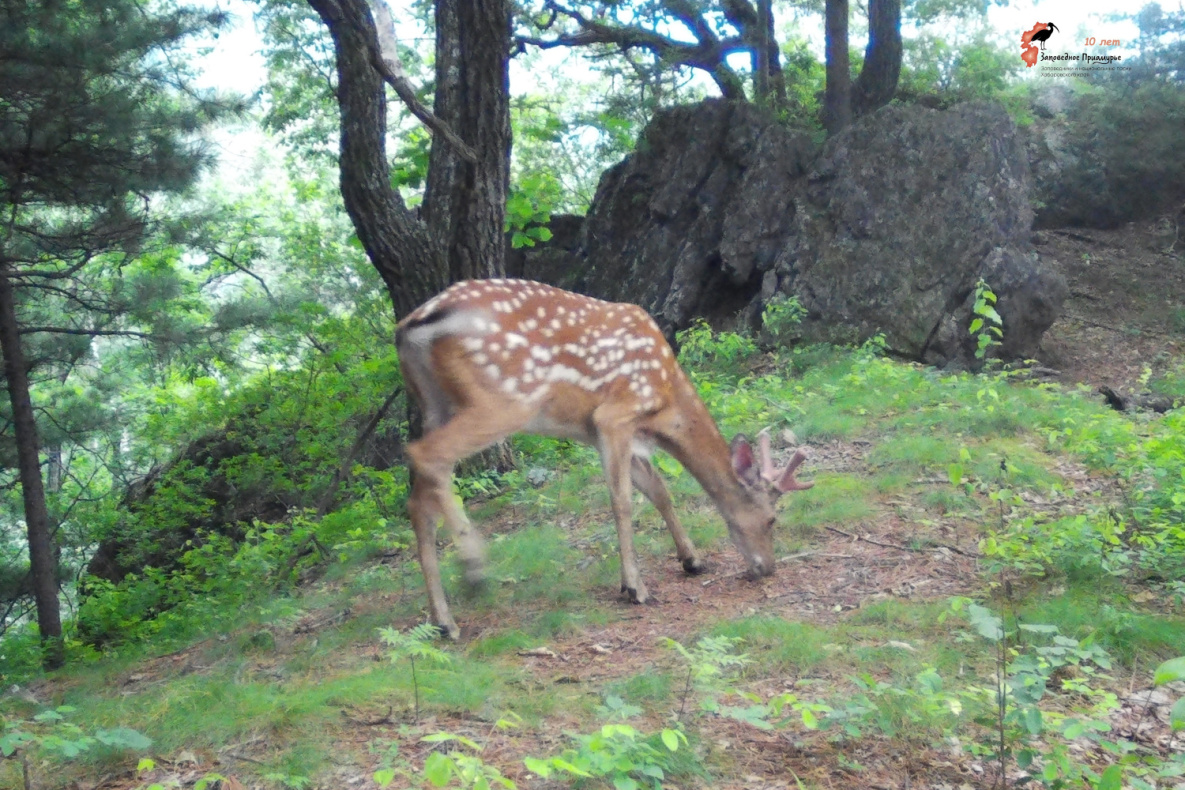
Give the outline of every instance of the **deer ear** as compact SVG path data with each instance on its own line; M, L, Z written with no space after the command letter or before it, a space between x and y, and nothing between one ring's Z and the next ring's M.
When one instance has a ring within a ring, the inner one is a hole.
M733 438L730 448L730 456L733 469L741 480L748 485L752 486L758 484L760 477L760 471L751 445L746 437L742 433Z

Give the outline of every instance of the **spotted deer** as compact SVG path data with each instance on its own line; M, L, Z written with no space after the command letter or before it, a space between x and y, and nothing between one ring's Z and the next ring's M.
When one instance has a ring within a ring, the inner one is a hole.
M772 466L768 433L759 435L758 457L743 434L727 444L654 320L637 305L601 301L535 282L491 279L459 282L422 305L398 324L396 340L405 382L423 411L424 434L406 448L414 479L408 505L426 585L432 622L451 638L459 637L441 585L436 546L437 521L442 519L452 532L470 585L482 583L484 546L450 489L455 464L515 432L528 432L582 441L597 447L609 488L621 559L621 591L640 604L649 598L635 559L631 518L631 482L655 505L671 534L684 571L695 575L706 567L675 514L667 488L648 459L657 446L687 467L718 507L754 578L774 573L773 532L776 498L786 491L809 488L814 483L797 481L795 471L807 454L800 448L782 470Z

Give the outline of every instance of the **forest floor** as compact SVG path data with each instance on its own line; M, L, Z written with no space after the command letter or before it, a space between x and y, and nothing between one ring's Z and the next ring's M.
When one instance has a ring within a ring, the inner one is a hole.
M123 790L160 782L189 787L212 772L225 777L222 787L373 788L375 770L391 768L394 788L429 786L422 771L429 753L466 747L421 740L434 732L465 736L481 746L480 761L526 789L568 786L528 772L522 759L556 757L612 719L648 736L678 725L691 744L661 758L668 788L958 788L998 787L998 765L991 757L999 723L973 721L991 710L999 645L983 639L950 601L963 595L987 602L1007 619L1056 627L1086 654L1092 644L1106 647L1113 665L1063 665L1057 677L1080 681L1074 693L1051 693L1041 702L1047 718L1093 716L1146 752L1167 757L1185 747L1168 729L1169 695L1151 688L1150 669L1185 646L1182 602L1156 580L1087 571L1032 536L1033 524L1074 524L1123 505L1129 489L1092 449L1049 439L1050 430L1089 422L1106 427L1102 444L1154 430L1156 417L1116 415L1074 384L1174 391L1180 386L1185 322L1185 239L1175 242L1162 222L1110 231L1055 230L1038 233L1039 252L1054 259L1072 285L1066 314L1050 331L1041 362L1059 370L1062 388L944 376L923 368L849 354L760 362L748 382L708 400L728 428L752 431L780 419L815 450L802 475L819 485L785 500L777 575L751 582L716 513L686 473L670 484L681 516L712 566L704 576L684 575L655 511L637 500L640 564L654 599L644 606L629 606L617 594L616 542L607 495L591 452L571 449L528 461L557 471L540 487L521 484L469 506L489 539L491 588L474 598L462 595L456 565L446 551L447 589L463 635L445 663L390 658L375 629L407 629L423 621L423 592L412 552L398 545L331 564L291 594L242 610L233 626L163 655L101 660L24 687L20 700L73 705L86 722L134 727L154 739L153 764L136 768L123 754L93 754L83 764L38 763L38 787ZM688 661L666 639L691 649L704 637L731 637L748 664L722 671L714 683L690 680L711 658ZM762 706L788 692L794 701L829 705L834 726L813 729L796 713L785 722ZM990 534L1053 563L1045 574L980 553ZM1073 764L1097 771L1114 759L1096 742L1080 737L1061 750ZM1051 764L1060 741L1044 731L1028 741ZM1023 774L1011 760L1005 774L1010 785Z
M1148 368L1155 377L1174 370L1185 347L1185 226L1185 220L1166 218L1129 224L1116 230L1066 229L1040 231L1033 234L1039 255L1052 262L1070 284L1070 294L1062 316L1047 333L1042 344L1042 360L1060 372L1060 380L1069 383L1085 382L1093 387L1108 386L1126 394L1147 388L1139 382Z

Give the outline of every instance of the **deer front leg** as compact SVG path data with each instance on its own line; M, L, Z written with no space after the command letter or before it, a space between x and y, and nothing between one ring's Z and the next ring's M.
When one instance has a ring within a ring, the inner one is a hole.
M640 576L636 561L633 544L630 469L632 430L627 415L621 415L611 402L594 411L593 421L597 428L598 448L607 482L618 536L621 565L621 589L634 603L645 603L648 598L648 592Z
M707 569L706 564L700 559L692 542L675 514L669 493L662 478L650 461L640 455L634 455L631 461L630 474L634 485L658 510L674 540L678 557L685 571L690 574L699 574Z

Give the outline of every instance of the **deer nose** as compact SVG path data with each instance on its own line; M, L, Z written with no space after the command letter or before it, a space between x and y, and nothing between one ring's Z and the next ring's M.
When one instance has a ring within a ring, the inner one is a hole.
M752 562L752 572L755 577L762 577L772 575L775 569L775 564L768 558L760 556L755 556Z

